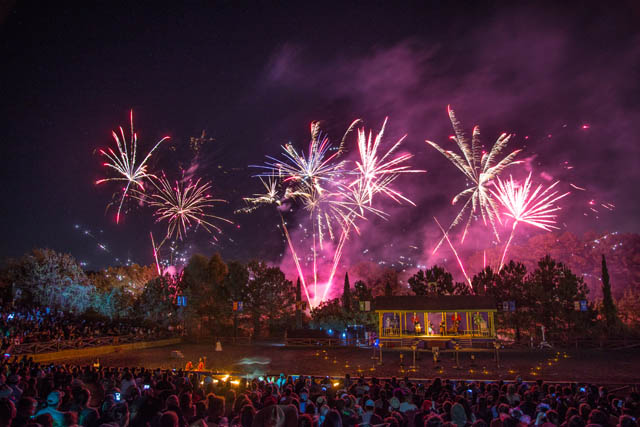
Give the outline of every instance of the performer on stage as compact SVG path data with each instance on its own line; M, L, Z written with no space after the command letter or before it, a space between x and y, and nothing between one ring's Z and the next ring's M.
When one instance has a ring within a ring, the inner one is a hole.
M457 313L453 313L452 318L452 324L454 327L454 331L458 334L460 334L460 330L461 318L459 314Z

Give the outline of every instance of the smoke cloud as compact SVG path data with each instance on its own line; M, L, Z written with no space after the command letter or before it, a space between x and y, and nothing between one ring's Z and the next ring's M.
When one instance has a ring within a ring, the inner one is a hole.
M434 215L446 228L462 206L451 206L450 199L467 185L461 172L424 142L426 138L457 152L456 144L447 138L453 132L445 110L450 103L467 131L479 124L485 148L490 148L502 131L515 134L506 151L523 148L519 158L526 162L503 173L520 179L532 171L535 182L547 184L560 179L559 189L573 193L563 201L558 226L576 234L591 230L638 231L637 183L640 177L638 136L640 124L640 111L631 93L638 93L637 71L640 64L640 40L636 39L605 49L587 44L581 29L524 12L511 12L452 38L438 37L431 41L411 37L388 44L345 53L348 49L329 55L318 55L310 45L293 41L282 44L272 55L259 86L263 96L302 100L299 107L324 116L309 118L326 121L335 142L352 119L363 117L367 129L378 131L386 115L390 116L385 140L387 148L405 133L409 136L403 148L415 154L411 165L429 172L399 177L396 186L418 206L412 207L378 199L379 206L391 214L389 222L373 218L361 223L361 236L353 236L347 244L334 289L341 289L341 276L348 267L362 261L381 263L412 274L418 267L451 260L452 255L446 244L433 257L430 252L441 235L434 222ZM478 217L470 229L470 235L462 246L459 242L459 227L451 236L463 256L497 245L494 237ZM523 240L542 231L523 227L518 238ZM289 255L282 266L295 278ZM355 134L348 139L347 148L355 155ZM453 273L461 280L456 264L448 264ZM613 211L600 207L600 203L613 203ZM293 240L302 238L298 230ZM299 148L308 141L298 141ZM509 236L504 228L503 239Z

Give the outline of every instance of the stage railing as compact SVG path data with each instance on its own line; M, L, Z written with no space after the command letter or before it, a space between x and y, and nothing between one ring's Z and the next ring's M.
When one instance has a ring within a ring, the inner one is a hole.
M463 336L473 338L491 338L491 331L487 330L460 330L462 331L449 330L443 335L436 333L432 334L418 333L412 330L405 330L401 332L399 328L384 328L382 332L382 338L399 338L403 337L406 338L412 336L426 338L454 338Z

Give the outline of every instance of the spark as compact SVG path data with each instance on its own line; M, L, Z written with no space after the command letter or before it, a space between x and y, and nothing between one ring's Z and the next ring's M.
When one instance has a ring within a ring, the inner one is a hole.
M502 133L488 153L481 152L480 133L478 125L473 128L471 142L464 132L462 126L456 117L454 111L448 106L448 112L455 134L451 139L456 142L462 153L462 156L449 150L445 150L437 144L427 140L426 142L439 151L464 174L466 178L472 182L472 186L458 193L452 200L453 205L465 199L464 205L449 227L447 233L462 221L468 212L468 217L465 221L461 242L463 242L475 213L479 210L485 225L489 222L498 241L499 237L495 221L501 222L497 204L492 196L488 187L500 174L505 168L523 162L513 160L521 150L515 150L498 162L496 158L506 146L512 135ZM432 253L436 252L445 239L444 235L435 247Z
M307 154L297 151L290 143L283 146L284 162L270 156L266 157L271 160L264 165L251 166L267 170L261 176L275 177L280 178L284 176L286 181L291 181L295 183L299 183L306 193L313 191L322 193L324 184L339 176L344 165L344 161L334 162L343 152L342 147L330 154L332 147L327 136L321 133L318 122L311 122L311 138ZM344 135L348 134L359 120L355 120Z
M346 243L352 232L359 235L358 221L367 219L370 214L388 220L389 215L372 205L375 194L384 194L399 203L406 202L413 204L409 199L390 186L401 173L424 172L411 169L403 164L414 156L410 154L394 154L405 138L401 138L384 154L378 153L386 125L387 119L374 139L371 131L368 137L363 128L358 130L359 161L351 162L340 158L345 149L346 137L360 120L351 123L337 148L330 143L328 137L322 134L318 122L311 123L311 139L307 152L298 152L291 143L283 146L283 160L268 156L265 165L253 166L263 170L257 175L266 191L244 199L248 206L239 212L251 212L261 205L275 205L278 209L282 229L290 250L307 299L312 308L325 299L330 289ZM285 201L298 202L309 216L311 226L303 230L310 238L310 251L307 257L301 257L297 252L280 208ZM318 292L319 264L323 259L331 263L327 280L323 282L324 288L322 295ZM311 264L311 280L307 283L301 263L304 259ZM329 240L336 244L329 247L324 244ZM334 253L330 257L326 250L330 250Z
M350 186L361 185L365 189L370 205L373 198L373 194L377 192L382 192L397 202L402 200L416 206L413 202L394 189L390 187L391 182L395 180L400 173L421 173L425 170L413 170L407 165L402 164L410 159L414 156L409 153L401 154L394 157L391 156L398 148L406 138L406 135L400 138L384 155L380 156L378 152L388 119L388 117L386 117L381 129L373 140L371 130L367 136L364 128L358 129L358 148L360 156L360 160L356 162L359 174L358 178L350 184Z
M211 198L208 193L211 189L211 184L207 182L201 183L200 178L193 183L190 179L186 184L178 181L173 186L165 176L151 181L156 189L148 198L147 204L155 209L154 215L157 221L167 221L168 225L165 241L174 237L180 240L186 235L188 230L192 225L201 226L208 232L214 230L220 234L222 230L214 224L210 220L218 220L232 224L232 221L209 213L217 202L227 202L224 200ZM162 242L158 247L162 246Z
M103 166L113 169L119 175L116 177L106 178L95 181L97 185L105 182L114 181L125 181L126 185L123 190L116 216L116 223L119 223L121 211L124 201L131 187L136 187L140 191L144 191L143 180L154 178L154 175L149 173L147 169L147 163L152 154L158 147L161 143L170 138L166 136L159 140L143 159L140 163L136 163L137 149L137 135L134 131L133 122L133 112L131 109L130 114L130 123L131 129L129 147L127 145L126 138L122 127L119 127L120 131L120 136L114 131L111 132L116 143L117 155L111 147L106 150L98 150L107 160Z
M255 193L250 197L242 198L249 206L235 211L237 213L250 213L257 209L262 205L274 205L281 206L281 201L278 192L278 179L271 177L266 178L260 177L259 178L265 190L265 193Z
M560 182L557 181L545 189L541 183L531 192L531 172L523 184L516 183L511 176L508 181L502 181L498 178L495 184L496 191L491 190L493 194L506 210L505 215L514 219L511 233L504 250L498 271L502 268L508 248L513 238L517 224L522 222L547 231L559 228L555 226L557 216L555 212L562 209L554 204L569 194L569 192L558 195L558 191L553 189Z
M382 211L371 207L374 195L380 193L399 203L406 202L414 206L413 202L398 191L389 186L402 173L421 173L426 171L412 169L403 163L413 158L412 154L407 153L391 157L405 139L406 135L401 138L383 155L378 155L388 118L385 118L384 124L373 140L371 130L367 136L364 128L358 130L358 146L360 161L356 161L356 168L352 173L356 177L347 187L352 190L346 198L351 200L353 209L347 214L352 218L364 218L365 210L387 220L388 215ZM330 274L321 300L325 300L332 283L335 273L351 228L359 235L359 230L355 222L347 220L344 224L338 244L336 248Z
M586 191L586 188L580 187L576 185L575 185L572 183L569 184L569 185L574 188L581 191Z
M443 228L439 222L436 217L433 217L436 223L444 235L444 237L448 243L457 260L461 270L468 284L470 289L472 289L472 286L471 281L464 268L462 261L458 255L458 254L455 248L449 238L446 231Z

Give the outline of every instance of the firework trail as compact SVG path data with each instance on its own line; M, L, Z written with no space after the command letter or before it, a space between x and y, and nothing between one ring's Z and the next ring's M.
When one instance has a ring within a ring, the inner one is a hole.
M126 185L123 189L122 195L118 207L116 217L116 223L119 223L121 210L125 199L131 187L136 187L140 192L144 191L143 180L155 177L147 171L147 162L152 154L161 143L170 138L166 136L156 143L140 163L136 163L137 151L137 135L134 131L133 122L133 112L131 109L130 116L130 122L131 130L129 146L127 146L126 138L122 127L119 127L120 131L120 136L113 130L112 134L116 143L117 154L112 148L98 151L108 160L103 165L114 170L120 176L101 179L95 182L99 184L110 181L125 181Z
M153 250L153 253L157 269L158 275L162 276L162 271L158 258L158 250L155 244L154 238L152 232L150 232L150 236Z
M559 181L557 181L545 189L540 184L531 192L531 172L523 184L516 183L511 176L508 181L502 181L498 178L494 184L496 189L492 193L506 209L505 215L514 220L510 236L505 246L498 271L502 268L507 251L513 238L516 227L520 221L547 231L557 229L555 212L562 209L554 204L569 194L569 192L558 195L558 190L552 191Z
M402 163L412 158L411 154L393 155L405 138L400 139L384 154L378 154L387 120L374 139L370 132L368 138L364 129L358 130L359 161L352 162L338 158L345 152L346 137L360 120L356 120L349 127L337 149L330 144L329 139L321 132L318 122L311 123L311 140L307 153L300 153L290 144L283 146L284 161L268 156L269 161L259 166L251 166L265 170L258 175L266 192L243 199L249 206L238 211L251 212L259 205L274 205L281 206L284 200L297 201L309 215L311 222L311 255L313 283L306 283L299 258L286 224L279 209L282 226L307 298L312 307L325 300L340 260L344 246L352 230L359 234L357 220L366 218L367 213L387 219L387 213L372 206L374 195L381 193L398 202L413 202L390 186L401 173L425 172L411 169ZM328 278L321 298L318 291L318 255L324 248L324 240L334 241L339 235L334 249ZM282 199L278 195L279 186L285 187ZM309 286L313 284L313 297L310 298Z
M406 202L414 206L414 202L390 186L400 174L409 173L425 173L425 170L412 169L403 163L413 158L412 154L408 153L393 155L406 138L406 135L402 137L384 154L379 153L384 132L388 120L388 116L374 139L371 130L367 136L364 128L358 129L358 141L359 161L355 162L356 168L352 173L356 177L348 186L350 192L344 195L343 200L349 200L350 208L349 216L367 219L363 216L366 210L384 219L389 218L386 213L371 206L375 195L382 194L399 203ZM341 258L344 245L352 227L359 235L359 230L354 221L346 220L344 224L340 238L334 254L332 266L328 280L321 300L325 300L329 290L339 262Z
M447 233L462 221L468 212L468 217L465 221L461 242L463 242L475 213L479 210L485 225L489 222L497 239L499 240L496 224L496 220L500 222L498 207L488 188L489 184L496 179L505 168L522 162L513 160L521 150L515 150L498 162L497 157L506 146L512 136L504 133L498 138L489 152L482 152L479 127L474 127L470 142L454 112L448 105L448 112L455 135L450 138L455 141L462 152L462 156L449 150L445 150L437 144L428 140L426 142L439 151L464 174L466 178L472 182L473 186L458 193L452 200L452 205L466 199L462 208L449 227ZM432 253L436 252L445 239L446 233L437 244Z
M314 295L317 296L317 245L322 251L326 231L331 238L333 234L332 219L346 220L351 216L343 214L344 205L334 204L338 191L331 191L329 187L333 189L344 173L345 161L337 161L343 152L345 138L359 120L355 120L347 130L338 149L334 150L327 136L322 134L318 122L312 122L310 127L311 139L307 153L299 152L290 144L283 145L284 161L268 156L269 161L265 165L251 166L266 170L259 175L267 193L244 199L250 206L243 211L250 211L260 204L281 204L274 199L278 182L282 185L287 185L284 196L285 200L299 200L311 218L313 231L312 235L313 277ZM305 290L305 294L309 295L307 284L304 280L298 254L295 249L285 222L280 212L282 226ZM267 182L262 178L268 178Z
M434 219L436 223L442 232L457 260L461 270L468 284L470 289L472 290L472 286L471 281L469 277L466 272L462 262L457 252L449 238L447 233L443 228L435 216Z
M250 206L236 210L236 213L251 213L263 205L274 205L278 207L282 206L282 202L278 193L279 183L278 179L270 176L266 179L259 177L265 191L264 193L256 193L249 197L242 198ZM282 225L283 231L289 247L292 253L293 259L304 291L308 301L311 301L299 258L292 241L285 221L281 211L278 209L279 217Z
M232 224L232 221L209 213L217 202L227 202L223 199L212 199L208 193L211 189L211 185L208 181L201 184L201 180L183 182L177 181L172 185L165 176L151 180L156 190L148 196L146 203L155 210L156 222L167 221L168 225L166 236L156 249L161 247L167 239L175 238L182 240L192 225L201 226L208 232L214 230L220 234L221 229L210 221L215 220L223 221ZM138 197L143 196L139 192Z

